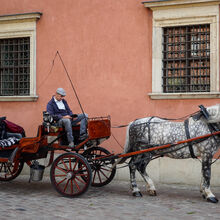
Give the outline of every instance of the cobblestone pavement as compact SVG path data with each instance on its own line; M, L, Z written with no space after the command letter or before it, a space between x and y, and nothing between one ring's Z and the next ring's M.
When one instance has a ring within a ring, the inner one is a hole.
M134 198L131 194L129 186L129 182L119 181L114 180L109 184L103 187L99 188L90 187L88 191L78 198L66 198L59 195L53 188L48 177L44 177L43 181L39 182L34 182L28 183L29 176L20 176L10 182L0 182L0 220L11 219L20 219L24 220L37 219L51 219L98 220L114 220L149 220L163 220L182 219L186 220L203 219L220 219L220 203L214 204L209 203L203 200L199 192L199 187L176 185L156 184L158 196L152 197L147 195L143 182L139 182L139 186L143 193L143 197L139 198ZM212 189L216 196L220 199L220 187L213 187Z

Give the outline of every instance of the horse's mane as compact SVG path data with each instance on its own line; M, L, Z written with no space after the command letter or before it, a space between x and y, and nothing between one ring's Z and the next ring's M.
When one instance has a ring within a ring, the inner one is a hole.
M206 121L209 123L216 123L220 122L220 104L218 104L213 106L207 107L207 110L210 116L208 120Z

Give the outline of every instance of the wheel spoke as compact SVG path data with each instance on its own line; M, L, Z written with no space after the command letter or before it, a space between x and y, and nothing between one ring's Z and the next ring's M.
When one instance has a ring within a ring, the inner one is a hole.
M94 174L93 175L93 179L92 181L94 184L95 180L95 179L97 171L95 170Z
M62 177L66 176L66 174L56 174L55 177Z
M13 172L11 170L10 166L7 166L7 168L9 172L7 173L10 173L12 176Z
M73 181L75 184L79 192L81 190L78 184L75 180L74 178Z
M83 168L86 168L85 165L81 164L83 165L79 164L82 166L77 170L77 173L79 173L79 171L83 171Z
M83 179L79 179L76 175L75 179L76 179L83 184L85 184L87 182Z
M56 168L65 173L67 173L67 171L62 168L58 166L56 166Z
M78 158L75 162L74 166L72 170L74 171L76 167L79 162Z
M88 175L88 174L81 173L83 174L76 174L76 176L85 177L89 176Z
M72 170L71 166L72 168L71 160L69 157L69 170Z
M107 180L108 178L105 173L101 170L100 169L100 173L102 173L103 177L104 175Z
M99 172L98 171L99 182L102 183L101 177Z
M67 187L70 180L68 179L66 183L64 188L64 192L66 192Z
M106 167L101 167L101 169L109 172L111 171L111 168L107 169Z
M70 181L71 187L70 185L71 189L71 194L73 194L73 181L72 180Z
M66 176L65 178L62 178L64 179L59 182L57 182L57 185L59 185L65 181L66 180Z
M68 168L65 162L63 160L61 161L64 166L67 171L68 169Z

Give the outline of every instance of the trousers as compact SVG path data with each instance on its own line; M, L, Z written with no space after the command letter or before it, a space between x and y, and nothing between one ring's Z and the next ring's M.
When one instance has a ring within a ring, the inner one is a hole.
M80 136L86 133L87 133L87 123L88 115L86 114L78 114L77 117L72 120L71 119L67 119L63 118L59 120L58 124L60 125L58 126L62 126L64 127L67 134L67 138L69 143L74 142L74 138L72 132L72 126L75 126L79 121L80 123Z

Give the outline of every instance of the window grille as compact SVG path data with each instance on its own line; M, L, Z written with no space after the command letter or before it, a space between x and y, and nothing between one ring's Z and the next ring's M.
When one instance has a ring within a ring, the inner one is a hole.
M199 92L210 92L210 24L204 24L202 25L181 26L175 27L167 27L163 28L163 85L162 85L164 93L176 93Z
M22 38L18 38L0 39L0 96L25 96L30 94L30 37L24 37Z

